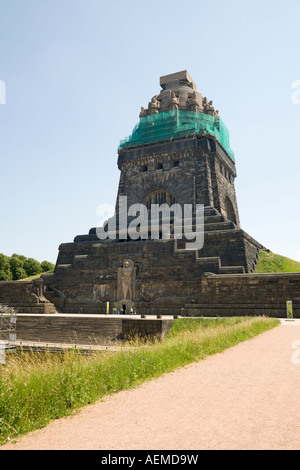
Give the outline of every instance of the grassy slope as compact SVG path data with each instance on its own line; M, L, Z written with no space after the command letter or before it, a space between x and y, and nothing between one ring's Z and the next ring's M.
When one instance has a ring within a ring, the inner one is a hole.
M258 264L257 262L256 272L259 273L285 272L300 272L300 262L295 261L286 257L269 252L261 251L259 257Z
M48 272L37 274L26 278L20 279L16 282L29 281L31 281L35 279L39 278L44 274L49 274L55 271L48 271Z

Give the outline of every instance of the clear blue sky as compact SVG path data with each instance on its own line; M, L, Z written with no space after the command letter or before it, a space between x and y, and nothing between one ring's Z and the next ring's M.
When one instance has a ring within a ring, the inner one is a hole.
M198 91L213 101L231 135L231 145L236 157L237 172L236 187L242 229L276 253L300 260L299 180L300 176L300 106L292 103L292 83L300 78L300 0L273 1L208 0L179 0L0 0L0 79L6 83L6 105L0 105L0 209L1 218L0 252L10 255L15 252L41 260L56 261L59 243L72 242L75 235L84 234L98 223L96 211L99 204L114 204L118 188L117 149L120 140L129 135L137 122L141 106L146 106L153 95L159 92L159 76L187 69L197 84Z

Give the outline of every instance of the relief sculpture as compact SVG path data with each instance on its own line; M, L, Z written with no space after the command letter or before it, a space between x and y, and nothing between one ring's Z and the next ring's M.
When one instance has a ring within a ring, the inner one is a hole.
M133 301L135 298L135 289L136 273L136 269L132 260L125 260L123 263L123 267L118 267L117 294L118 300L128 300Z

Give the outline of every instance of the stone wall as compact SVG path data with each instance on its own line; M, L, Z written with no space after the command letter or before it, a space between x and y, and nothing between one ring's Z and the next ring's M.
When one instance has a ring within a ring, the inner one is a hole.
M274 273L272 274L242 274L236 275L232 274L224 275L204 274L199 291L199 295L193 297L190 303L185 305L184 311L184 315L191 316L225 316L262 315L274 317L283 318L287 316L286 301L290 299L293 303L294 318L300 318L300 273Z
M294 318L300 318L300 273L254 274L216 274L202 273L198 279L191 279L187 282L183 279L167 280L168 267L164 268L157 266L157 272L161 275L159 280L137 278L137 287L140 291L139 298L134 304L138 313L193 316L228 316L261 315L286 318L286 300L292 300L293 304ZM0 303L12 306L20 313L46 314L56 312L51 302L41 300L32 291L32 282L0 282ZM95 285L83 284L80 287L76 286L76 297L57 298L54 304L60 305L62 311L72 314L81 311L87 313L106 313L106 301L102 301L103 295L110 301L114 294L113 290L108 294L114 283L102 281L102 285L98 284L98 291L95 291ZM42 330L44 322L55 325L54 329L59 339L61 334L65 337L72 334L73 330L66 326L67 320L58 319L57 315L52 315L52 319L42 320L41 316L35 316L35 322L40 323ZM29 332L32 327L36 330L37 324L33 325L32 321L27 327ZM67 289L75 289L74 285L67 285ZM135 323L131 323L129 328L135 328ZM124 332L129 326L124 323ZM25 326L28 316L24 315Z
M157 337L167 334L174 322L174 320L138 318L107 317L103 318L96 315L33 315L26 314L17 316L17 341L29 342L60 343L95 345L103 345L136 335L142 337L148 336Z
M41 295L38 288L34 282L18 281L11 281L7 282L0 282L0 303L14 308L16 312L27 313L57 313L54 305Z
M210 168L212 183L212 189L214 205L223 215L234 222L239 228L240 224L235 188L234 186L235 170L233 163L230 159L220 158L214 159L210 159ZM233 218L227 211L227 204L228 199L232 205L234 216Z

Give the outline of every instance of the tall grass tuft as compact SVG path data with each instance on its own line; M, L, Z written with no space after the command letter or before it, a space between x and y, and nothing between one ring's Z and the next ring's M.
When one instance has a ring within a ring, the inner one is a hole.
M119 351L99 353L89 356L82 355L72 350L62 354L44 353L27 353L23 352L12 354L8 365L0 367L0 443L47 425L51 420L72 414L75 410L85 405L92 403L108 394L134 387L146 381L226 349L278 325L278 320L262 317L236 317L217 319L193 319L185 318L176 320L168 336L160 341L146 341L133 340Z

